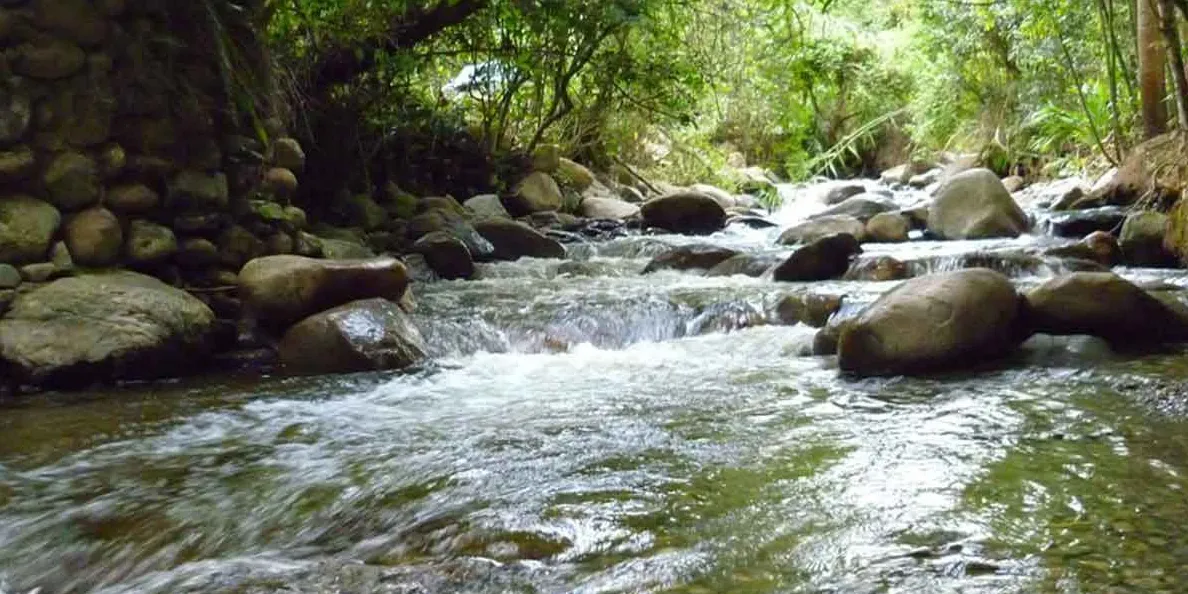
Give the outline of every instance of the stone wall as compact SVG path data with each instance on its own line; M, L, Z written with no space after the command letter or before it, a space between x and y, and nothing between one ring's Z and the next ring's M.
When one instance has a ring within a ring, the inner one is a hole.
M252 257L278 253L317 253L316 241L303 233L305 214L288 204L305 158L298 143L284 137L283 128L255 109L250 118L232 117L230 94L225 58L200 3L177 0L0 0L0 312L20 285L41 282L90 268L126 267L145 272L177 286L193 289L222 317L235 318L238 306L232 294L219 289L233 284L239 268Z

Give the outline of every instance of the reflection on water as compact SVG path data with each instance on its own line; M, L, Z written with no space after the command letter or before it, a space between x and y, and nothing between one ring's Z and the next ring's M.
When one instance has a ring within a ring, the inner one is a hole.
M829 359L799 356L812 339L812 329L775 325L771 314L781 295L806 290L848 295L851 303L867 302L895 283L780 284L751 278L704 278L673 272L638 276L649 257L686 237L620 239L591 249L575 262L527 261L487 266L480 281L439 283L418 288L418 320L440 360L416 375L372 374L347 377L189 382L147 385L104 394L35 397L0 410L0 592L394 592L755 592L1182 592L1188 585L1188 497L1184 494L1188 436L1181 403L1188 370L1181 354L1122 357L1090 339L1036 338L1013 362L996 371L918 379L843 380ZM904 259L955 258L974 250L1021 249L1045 239L971 245L926 243L872 248ZM712 240L756 251L773 250L766 232L731 232ZM1150 271L1127 271L1137 278L1183 281ZM1019 271L1024 286L1047 273Z

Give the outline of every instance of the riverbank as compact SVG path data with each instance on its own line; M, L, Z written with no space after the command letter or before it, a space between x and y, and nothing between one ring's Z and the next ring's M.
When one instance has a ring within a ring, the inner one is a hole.
M491 262L536 258L565 260L561 276L585 274L589 258L619 241L642 241L654 234L705 238L684 247L659 240L643 273L670 268L713 277L767 278L792 283L840 279L872 281L878 295L890 288L886 283L966 268L986 267L1008 276L1106 271L1113 267L1179 266L1174 251L1164 245L1171 225L1168 215L1099 204L1112 201L1106 190L1117 176L1105 176L1097 188L1075 179L1027 184L1022 179L1001 179L959 161L932 168L909 164L884 173L881 179L780 186L757 171L746 171L753 194L734 194L706 185L681 188L650 182L623 168L614 175L597 175L545 147L510 194L477 196L461 202L449 197L416 198L388 184L372 196L355 196L344 211L295 227L310 256L277 254L245 232L239 240L210 246L214 254L232 253L245 266L228 269L229 258L220 257L220 286L191 287L189 295L146 277L88 270L50 283L25 282L7 293L14 303L0 320L0 352L10 378L29 387L80 387L88 383L202 374L213 370L303 374L397 369L427 361L434 349L423 333L441 339L432 321L416 314L419 293L441 282L482 280ZM816 353L831 355L855 309L842 303L869 303L874 300L834 293L813 299L814 322L821 330ZM1100 328L1087 332L1118 343L1101 324L1180 324L1174 287L1148 284L1171 309L1103 323L1105 312L1088 312L1096 320L1064 321L1063 329ZM793 311L807 306L785 304L782 311L732 312L743 325L804 323ZM564 350L586 338L561 335L541 338L551 350ZM913 245L946 255L947 260L898 258ZM736 235L769 244L759 253L730 246ZM1015 250L998 244L988 251L978 240L1023 237ZM828 237L839 232L855 238L853 249L834 247ZM774 213L762 205L778 192L784 205ZM1016 328L1009 333L1025 339L1032 331Z

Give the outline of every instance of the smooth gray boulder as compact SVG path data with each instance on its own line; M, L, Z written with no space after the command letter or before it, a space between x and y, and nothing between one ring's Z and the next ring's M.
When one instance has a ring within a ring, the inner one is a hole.
M839 364L843 371L862 376L913 374L953 368L974 367L1007 355L1020 341L1021 300L1008 278L992 270L976 268L909 279L880 298L842 328L838 344Z
M1027 232L1031 226L1027 216L1013 199L996 174L987 169L972 169L953 176L945 181L937 188L934 200L929 209L928 228L936 237L953 240L999 238L1013 238Z
M426 359L427 348L420 332L397 303L381 298L372 298L348 303L314 315L301 321L287 331L278 346L279 361L291 372L329 374L402 369Z
M215 315L201 300L154 278L131 272L113 272L61 279L18 296L0 323L0 357L21 381L44 386L72 386L98 381L160 377L198 370L195 363L211 352L209 339L214 327Z

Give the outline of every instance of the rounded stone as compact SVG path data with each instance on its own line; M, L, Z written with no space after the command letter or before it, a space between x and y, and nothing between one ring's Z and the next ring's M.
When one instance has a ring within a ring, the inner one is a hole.
M160 204L160 197L157 192L143 184L125 184L107 189L105 200L105 205L116 211L130 213L141 213L151 210Z
M306 156L299 142L292 138L281 138L273 143L273 155L272 162L276 167L287 169L294 172L303 170L306 162Z
M114 263L119 257L123 243L123 232L118 218L107 209L100 207L95 207L83 211L74 216L68 221L65 231L65 242L76 263L86 266L106 266Z
M54 38L44 38L32 43L23 44L15 50L14 70L17 74L39 80L59 80L73 75L82 69L86 62L86 53L77 45L68 41Z
M296 192L298 185L298 181L295 175L291 170L277 167L269 170L265 173L261 182L261 187L262 191L274 196L285 198L292 196Z
M278 232L271 235L266 242L266 252L270 255L283 255L292 254L295 247L295 243L291 235L283 232Z
M19 270L12 265L0 263L0 289L11 289L15 288L21 284L22 280Z
M106 178L112 178L118 176L124 169L127 166L128 160L126 152L123 147L117 144L112 144L105 147L100 151L98 159L102 175Z
M45 202L26 196L0 197L0 262L15 264L23 264L42 261L46 256L51 241L61 222L61 216L56 208Z
M183 266L191 268L197 268L217 264L219 260L219 254L217 246L210 240L203 238L190 238L181 242L179 249L174 259Z
M100 187L98 166L94 160L80 153L68 152L59 155L51 162L43 176L43 182L51 202L60 208L67 211L76 210L98 203L100 196Z
M129 224L128 237L125 247L125 253L131 263L144 265L164 262L174 255L178 250L178 242L172 230L164 226L144 220L135 220Z
M8 151L0 151L0 183L13 183L25 180L33 175L36 169L36 158L33 150L26 146L20 146Z

